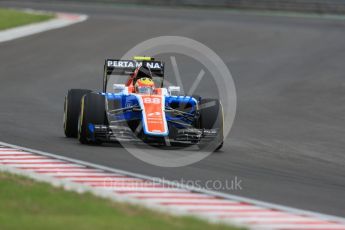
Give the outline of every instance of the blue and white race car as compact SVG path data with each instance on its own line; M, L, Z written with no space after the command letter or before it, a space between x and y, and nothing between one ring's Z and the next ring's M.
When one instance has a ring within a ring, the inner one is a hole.
M196 96L190 96L180 95L180 87L176 86L164 87L164 63L149 57L135 57L134 60L120 60L106 59L104 67L103 92L95 92L85 89L70 89L65 99L64 108L64 132L67 137L77 137L82 144L100 144L104 142L123 141L139 141L152 144L165 145L174 145L181 144L194 145L212 150L219 150L223 144L223 110L222 105L218 99L209 99Z

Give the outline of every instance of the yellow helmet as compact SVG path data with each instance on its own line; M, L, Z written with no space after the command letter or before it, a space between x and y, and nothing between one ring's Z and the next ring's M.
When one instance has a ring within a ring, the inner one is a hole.
M138 79L135 84L135 89L137 93L146 94L152 94L153 91L155 86L153 81L152 79L147 77L143 77L143 78Z

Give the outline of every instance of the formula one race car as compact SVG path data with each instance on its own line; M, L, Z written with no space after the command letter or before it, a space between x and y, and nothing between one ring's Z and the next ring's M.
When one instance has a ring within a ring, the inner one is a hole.
M152 144L165 145L175 145L180 144L197 145L201 148L207 148L213 151L221 148L223 144L223 110L222 105L218 99L207 99L197 96L188 96L180 95L180 87L174 86L163 87L164 79L164 63L149 57L135 57L134 60L118 60L106 59L104 67L103 92L95 92L85 89L71 89L65 98L64 111L64 132L67 137L77 137L82 144L99 144L103 142L124 141L138 141Z

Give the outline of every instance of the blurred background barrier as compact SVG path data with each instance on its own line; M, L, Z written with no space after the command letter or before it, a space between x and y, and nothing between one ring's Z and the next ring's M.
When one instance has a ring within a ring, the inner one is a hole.
M153 5L176 6L187 6L210 7L223 7L235 9L269 10L287 11L302 12L319 13L324 14L345 14L345 0L96 0L76 0L74 1L95 2L122 3L123 4L144 4ZM72 1L70 0L59 0L62 1ZM55 0L47 0L50 1L57 1Z

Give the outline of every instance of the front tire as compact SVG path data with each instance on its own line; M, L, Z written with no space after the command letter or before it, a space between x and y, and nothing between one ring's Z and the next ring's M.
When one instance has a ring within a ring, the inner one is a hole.
M217 151L221 149L223 145L224 137L224 125L223 108L221 102L217 99L201 99L199 107L201 108L199 109L200 115L200 128L205 129L215 129L219 132L217 132L217 136L209 143L202 143L200 146L202 149L210 151Z
M64 115L63 122L64 132L66 137L71 137L76 138L78 134L78 119L80 111L81 100L84 95L90 92L91 92L91 90L83 89L70 89L65 97L64 106Z
M93 129L95 125L102 125L106 123L105 97L102 95L94 93L88 93L82 98L81 102L81 106L79 118L78 133L78 140L83 144L101 144L100 140L96 139L95 134Z

